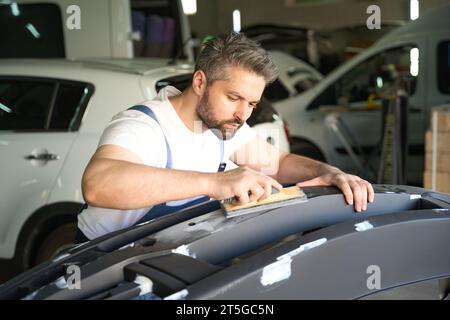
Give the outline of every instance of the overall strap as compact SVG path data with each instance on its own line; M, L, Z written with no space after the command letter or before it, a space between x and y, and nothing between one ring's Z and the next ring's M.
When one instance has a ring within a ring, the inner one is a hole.
M172 201L172 206L165 203L153 206L137 223L137 224L145 222L183 209L209 200L209 198L205 196L200 196L192 198L179 201ZM140 111L146 114L156 121L159 124L158 120L152 110L148 107L144 105L135 105L127 110L135 110ZM221 163L220 163L218 171L224 171L226 165L223 161L224 157L224 141L220 140ZM167 154L167 161L166 168L172 168L172 161L170 149L167 139L163 133L166 142ZM177 204L173 205L173 203L181 203Z
M144 113L156 121L157 124L161 127L159 122L156 116L152 110L148 107L144 105L136 105L127 109L128 110L136 110ZM166 137L163 131L163 135L165 140L167 153L167 157L166 168L172 168L172 160L170 148Z
M221 153L220 160L221 158L218 170L218 172L222 172L224 171L226 167L226 163L224 161L224 141L223 139L219 139L220 147L220 151Z

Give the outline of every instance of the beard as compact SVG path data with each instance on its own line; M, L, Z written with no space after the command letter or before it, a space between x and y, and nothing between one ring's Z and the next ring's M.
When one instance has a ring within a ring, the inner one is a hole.
M214 119L212 107L209 100L209 93L207 89L197 105L197 115L208 128L219 138L223 140L227 140L232 138L235 134L239 128L241 128L244 123L245 122L238 118L227 120L219 120L215 118ZM223 127L227 124L232 124L239 126L236 128L227 128Z

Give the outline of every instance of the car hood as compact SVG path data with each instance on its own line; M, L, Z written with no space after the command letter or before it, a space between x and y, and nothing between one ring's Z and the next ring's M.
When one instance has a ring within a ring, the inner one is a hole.
M304 250L329 246L351 236L360 238L355 244L368 239L359 235L361 231L369 230L383 232L387 227L420 221L425 223L438 222L446 227L446 233L450 238L450 196L432 192L416 187L375 185L375 201L368 206L368 210L362 213L356 213L351 206L346 204L338 189L331 187L311 187L303 189L308 198L307 202L267 210L262 207L258 212L227 219L219 202L211 201L123 230L109 234L71 249L55 258L32 269L0 286L0 299L80 299L111 296L110 288L124 282L131 286L138 275L145 275L153 284L153 293L162 298L178 298L199 299L232 298L232 293L245 283L244 279L253 274L253 284L248 283L240 298L273 298L276 291L268 290L273 283L285 280L282 272L270 273L270 266L285 258L292 262L292 258ZM69 290L67 268L74 264L81 269L81 290ZM307 298L307 289L293 292L290 288L288 298ZM441 255L445 265L433 263L450 274L450 258L445 255ZM363 287L361 292L346 293L342 298L353 298L363 296L366 292ZM325 296L316 293L309 296L317 299ZM253 285L254 291L248 291Z

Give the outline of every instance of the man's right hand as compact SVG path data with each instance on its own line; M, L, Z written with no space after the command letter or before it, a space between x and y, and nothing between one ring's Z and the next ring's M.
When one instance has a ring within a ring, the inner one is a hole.
M280 190L284 187L274 179L268 176L247 167L239 167L235 169L223 172L219 172L212 176L211 187L209 197L219 200L234 197L240 205L255 201L262 201L272 194L272 186L279 190Z

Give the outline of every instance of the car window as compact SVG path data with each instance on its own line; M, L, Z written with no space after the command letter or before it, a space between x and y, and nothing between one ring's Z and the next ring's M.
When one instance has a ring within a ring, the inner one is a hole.
M445 42L441 42L438 46L438 61L437 59L438 86L441 93L450 94L450 40Z
M52 111L52 118L49 129L54 130L66 130L73 131L78 129L82 114L87 103L87 100L91 93L90 86L83 83L61 83L58 88L58 92L56 98Z
M51 100L55 88L55 84L51 82L44 82L29 80L8 80L0 79L0 130L44 130Z
M418 53L418 49L411 44L401 47L384 51L370 57L352 69L331 85L315 98L307 108L308 110L317 108L324 105L337 105L340 99L349 103L360 102L367 102L370 95L375 95L387 89L392 83L394 73L402 73L409 76L410 82L410 86L409 91L410 95L414 95L417 85L417 80L419 72L418 67L418 59L415 63L412 57L414 52Z
M412 61L411 57L413 46L410 45L381 52L371 57L351 70L338 81L337 93L339 97L345 97L349 103L367 101L370 95L381 91L391 85L395 75L401 73L412 75L412 80L410 94L414 94L415 90L415 84L417 76L412 69Z
M265 98L271 102L276 102L285 99L289 97L289 92L284 86L277 78L273 83L269 84L265 89L263 95Z
M75 131L79 128L84 111L94 90L93 84L59 79L40 79L15 77L11 79L6 78L0 79L0 130L22 130L45 131L49 130L66 131Z
M269 123L273 122L278 119L278 115L277 111L273 108L272 103L269 102L266 98L262 97L256 108L253 110L251 115L246 121L248 125L252 127L258 124L265 123Z
M298 81L294 84L294 87L297 93L298 94L302 93L310 89L316 85L319 81L317 78L309 77Z
M192 74L184 74L186 75L181 75L168 78L160 80L156 83L155 88L157 93L163 88L167 86L168 85L173 86L179 90L182 91L190 84L192 78Z
M60 8L55 4L44 3L38 4L18 4L13 2L8 5L4 4L0 6L0 19L1 23L0 34L1 43L0 58L27 57L44 57L48 58L53 57L65 57L65 53L62 18Z

